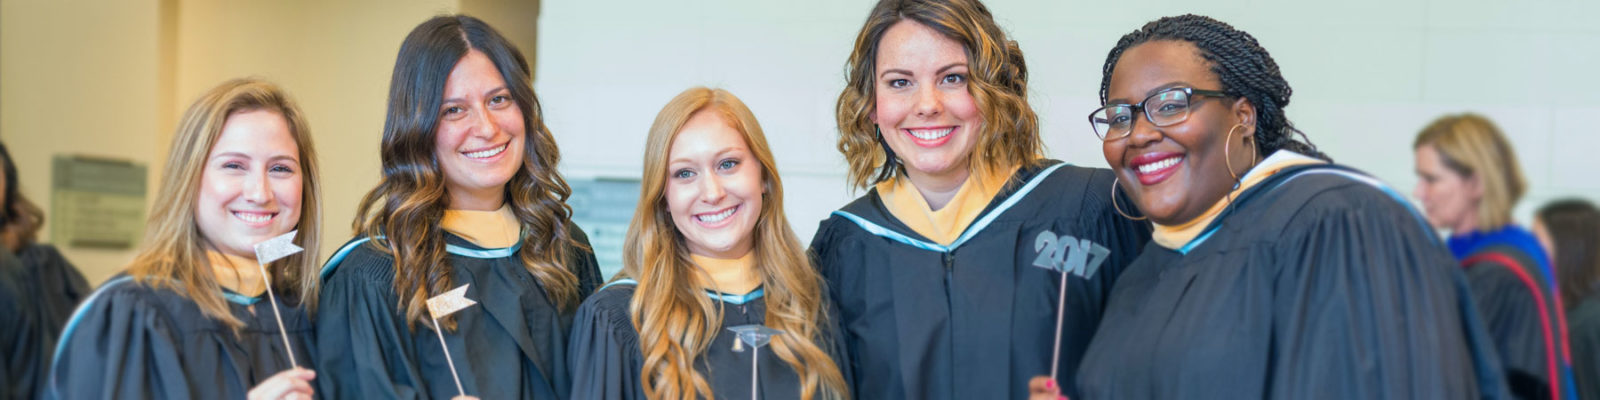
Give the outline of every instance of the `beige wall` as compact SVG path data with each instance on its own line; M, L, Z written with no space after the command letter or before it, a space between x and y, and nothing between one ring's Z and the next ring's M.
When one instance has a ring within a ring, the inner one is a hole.
M232 77L257 76L272 80L290 90L308 116L320 157L325 210L323 258L348 238L357 201L378 179L378 143L381 135L389 76L400 42L412 27L431 16L465 8L458 0L229 2L180 0L0 0L0 136L16 158L25 195L49 210L50 158L56 154L81 154L131 159L149 166L148 188L154 192L176 120L194 98L215 84ZM61 248L95 284L115 273L131 258L133 252ZM520 12L513 2L473 0L493 24L503 25L494 19Z
M0 136L15 159L24 195L49 210L51 156L58 154L79 154L128 159L148 165L152 172L159 169L158 148L166 145L156 133L166 130L160 118L171 110L160 102L168 89L160 81L163 48L161 41L161 1L155 0L55 1L49 0L0 0ZM64 253L97 283L117 270L131 257L131 251L117 251L63 248ZM152 189L156 182L153 172L147 181Z

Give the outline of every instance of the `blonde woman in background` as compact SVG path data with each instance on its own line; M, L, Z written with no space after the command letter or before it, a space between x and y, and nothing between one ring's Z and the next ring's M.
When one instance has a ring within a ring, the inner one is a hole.
M574 399L663 399L744 398L752 393L752 362L758 362L759 399L846 399L846 376L836 364L844 358L822 282L784 216L782 184L761 127L747 107L729 92L700 87L687 90L670 101L657 116L647 138L641 195L625 244L624 267L617 280L592 296L579 310L568 358L575 375ZM729 327L758 325L781 331L767 346L754 349L738 340Z
M139 252L126 270L101 285L72 316L56 350L47 397L65 399L100 398L135 399L309 399L315 395L310 383L316 376L310 369L292 368L286 339L301 366L308 366L317 349L308 313L318 294L316 279L321 210L315 153L304 115L279 87L255 79L228 80L201 96L183 116L173 140L166 168ZM267 265L287 339L282 336L254 254L253 245L298 229L294 243L307 250Z
M1426 126L1414 140L1415 166L1419 179L1414 195L1421 200L1428 220L1437 228L1449 231L1448 247L1466 271L1471 290L1505 368L1507 383L1514 394L1525 399L1558 399L1575 397L1561 296L1549 258L1533 233L1511 221L1513 207L1527 189L1514 149L1498 127L1485 117L1469 113L1443 116Z

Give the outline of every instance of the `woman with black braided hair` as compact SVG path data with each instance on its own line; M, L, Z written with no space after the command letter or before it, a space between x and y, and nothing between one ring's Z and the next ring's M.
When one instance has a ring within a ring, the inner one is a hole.
M1112 200L1129 218L1147 218L1156 225L1153 239L1116 282L1099 328L1075 377L1082 398L1461 398L1503 395L1496 362L1452 258L1414 211L1390 189L1359 171L1336 165L1306 142L1299 141L1284 113L1291 91L1272 58L1250 35L1209 17L1186 15L1159 19L1123 37L1107 57L1100 95L1104 106L1089 115L1107 160L1129 198ZM1048 392L1042 378L1035 381L1034 393Z

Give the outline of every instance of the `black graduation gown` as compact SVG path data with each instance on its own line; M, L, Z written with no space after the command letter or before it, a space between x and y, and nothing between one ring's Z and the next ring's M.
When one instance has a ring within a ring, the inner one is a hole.
M1568 313L1569 321L1569 337L1572 353L1572 364L1579 399L1600 399L1600 292L1587 296Z
M1404 399L1455 399L1504 396L1498 363L1467 291L1464 276L1432 232L1396 194L1367 176L1339 166L1313 165L1286 168L1239 195L1192 243L1177 251L1151 243L1118 280L1100 329L1080 368L1078 383L1083 399L1196 398L1205 399L1275 398Z
M567 399L570 392L570 378L565 355L573 311L558 310L536 278L526 270L516 252L520 245L498 249L485 249L447 232L447 258L455 285L471 285L464 295L478 304L452 314L458 329L443 334L466 394L485 399ZM331 350L318 354L319 389L329 397L341 399L448 399L459 394L438 337L429 323L408 324L393 287L394 261L363 237L350 241L330 258L323 271L323 289L317 314L319 342ZM589 250L572 249L573 256L566 266L578 277L580 295L585 297L601 284L596 260ZM587 238L575 226L569 231L587 248Z
M638 345L638 334L631 321L628 309L636 285L629 280L612 284L588 299L578 311L568 358L575 378L572 399L641 400L647 399L642 386L643 353ZM715 397L721 399L748 399L751 394L752 352L747 344L740 353L731 350L737 335L725 329L734 326L763 324L766 311L765 299L759 290L746 295L708 294L723 310L722 320L711 346L696 359L695 367L706 379ZM769 347L763 346L758 361L760 399L800 399L802 385L798 375L789 364L777 357ZM822 322L828 335L818 345L831 356L836 364L843 365L843 352L836 324L831 320ZM848 380L848 370L841 369Z
M232 314L246 325L236 332L225 324L205 316L194 302L169 288L153 288L121 274L101 285L72 316L56 349L46 399L242 399L253 386L292 366L267 295L253 298L225 291ZM308 369L317 349L311 322L302 308L280 297L279 308L297 362Z
M51 353L63 328L78 302L89 295L90 290L83 275L52 246L44 244L35 244L23 248L14 258L7 254L6 261L0 264L0 300L0 338L0 354L6 355L0 373L0 399L32 399L38 396L48 377Z
M1463 258L1462 262L1472 293L1505 370L1506 380L1512 393L1523 399L1571 398L1574 388L1567 386L1570 361L1565 325L1566 321L1558 296L1532 257L1515 246L1507 244L1491 244Z
M811 246L837 305L852 370L854 399L1025 399L1029 378L1050 374L1061 277L1058 268L1070 271L1059 368L1064 394L1075 395L1071 382L1082 354L1101 318L1104 301L1118 275L1150 238L1149 224L1120 217L1110 204L1113 175L1109 170L1075 167L1052 161L1044 167L1020 169L981 214L951 246L940 246L916 233L890 213L874 188L821 223Z

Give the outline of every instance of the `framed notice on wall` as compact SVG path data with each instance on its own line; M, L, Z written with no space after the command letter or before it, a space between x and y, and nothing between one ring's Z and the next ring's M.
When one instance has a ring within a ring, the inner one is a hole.
M623 243L639 196L640 180L630 178L569 179L572 192L567 202L573 209L572 218L585 232L599 264L603 279L607 280L622 269Z
M52 183L51 241L60 246L114 249L130 249L137 243L144 229L147 167L132 161L82 156L57 155L53 158Z

